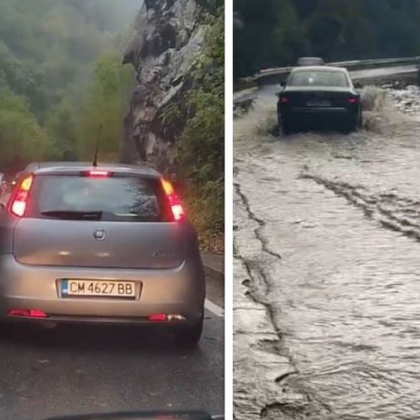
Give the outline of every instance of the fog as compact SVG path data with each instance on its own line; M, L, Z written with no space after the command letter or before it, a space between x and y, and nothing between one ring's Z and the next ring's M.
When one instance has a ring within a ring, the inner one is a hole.
M98 82L96 70L98 66L106 75L113 74L109 69L118 69L122 61L124 41L130 36L132 26L143 4L142 0L0 0L0 172L14 172L27 162L37 159L53 158L59 161L71 153L74 158L77 150L76 143L80 136L82 122L80 110L83 106L93 112L90 97Z

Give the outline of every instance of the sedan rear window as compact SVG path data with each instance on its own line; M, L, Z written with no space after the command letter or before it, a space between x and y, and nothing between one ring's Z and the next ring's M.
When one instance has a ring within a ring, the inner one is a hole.
M323 59L319 58L302 58L298 60L298 65L301 66L309 66L324 65L324 63Z
M317 87L349 87L349 81L347 76L344 72L340 71L309 71L305 70L295 72L291 75L288 84L289 86L304 87L308 87L312 86Z
M159 180L135 177L119 177L93 178L81 176L46 176L42 175L35 178L33 189L30 197L27 216L56 219L75 220L129 221L168 221L168 206L165 195L161 186Z

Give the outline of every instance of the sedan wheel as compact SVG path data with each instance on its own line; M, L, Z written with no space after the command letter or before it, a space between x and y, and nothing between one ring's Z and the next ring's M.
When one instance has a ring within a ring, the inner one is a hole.
M359 126L359 118L355 119L354 118L350 118L349 120L345 122L344 131L348 133L352 133L358 130Z
M286 135L287 135L292 133L292 129L290 121L286 119L283 119L281 123L282 131L283 134Z

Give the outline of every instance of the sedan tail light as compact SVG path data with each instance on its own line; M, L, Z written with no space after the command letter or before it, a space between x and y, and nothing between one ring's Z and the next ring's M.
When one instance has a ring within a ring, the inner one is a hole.
M284 104L289 103L290 99L289 98L285 96L281 96L280 99L280 103Z
M169 203L172 213L173 217L175 221L182 221L185 217L185 213L178 196L176 194L172 185L168 180L162 179L162 185Z
M353 105L359 103L359 98L357 97L352 97L348 99L348 103Z
M25 213L27 205L29 193L31 189L33 181L33 176L29 176L22 181L18 189L13 198L10 209L11 213L19 217L23 217Z

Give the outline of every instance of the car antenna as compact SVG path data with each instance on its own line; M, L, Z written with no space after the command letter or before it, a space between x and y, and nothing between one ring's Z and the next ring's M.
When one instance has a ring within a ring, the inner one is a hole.
M97 167L98 165L98 155L101 142L102 132L102 125L100 125L99 128L99 132L98 141L96 147L94 159L93 163L93 167Z

